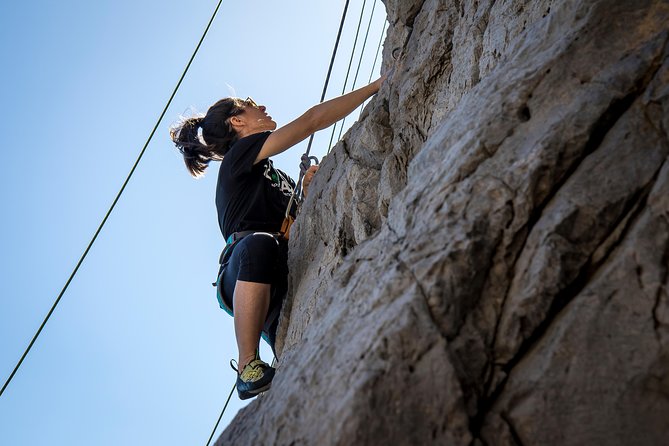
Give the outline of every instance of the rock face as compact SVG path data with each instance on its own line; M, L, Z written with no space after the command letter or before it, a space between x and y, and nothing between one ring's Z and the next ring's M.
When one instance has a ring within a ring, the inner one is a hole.
M296 225L290 249L291 289L282 317L279 336L280 365L272 389L239 413L216 444L329 445L666 445L669 438L669 46L669 0L386 0L390 29L384 45L384 67L396 70L350 131L323 163Z

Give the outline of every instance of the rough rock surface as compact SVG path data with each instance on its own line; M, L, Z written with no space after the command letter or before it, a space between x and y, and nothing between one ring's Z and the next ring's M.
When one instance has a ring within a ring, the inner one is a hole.
M669 438L669 126L669 6L668 0L386 0L390 29L384 45L384 68L396 67L394 74L322 165L296 225L291 245L291 291L282 317L279 342L280 364L272 389L239 413L216 444L335 445L391 444L396 445L666 445Z

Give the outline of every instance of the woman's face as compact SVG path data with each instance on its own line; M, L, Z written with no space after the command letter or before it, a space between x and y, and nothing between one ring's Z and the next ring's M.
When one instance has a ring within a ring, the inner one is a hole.
M251 134L269 130L271 131L276 129L277 125L275 121L266 112L266 107L262 105L257 105L252 99L248 98L244 101L244 110L241 114L236 116L244 122L244 133L248 135Z

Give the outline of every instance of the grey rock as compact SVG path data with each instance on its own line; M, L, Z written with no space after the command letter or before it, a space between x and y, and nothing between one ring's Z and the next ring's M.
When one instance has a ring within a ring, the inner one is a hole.
M669 113L669 3L665 0L410 1L386 0L390 28L384 46L384 69L395 68L394 74L323 163L296 223L290 245L290 289L279 328L279 368L272 388L240 412L216 444L253 443L284 445L416 444L479 445L665 445L669 436Z

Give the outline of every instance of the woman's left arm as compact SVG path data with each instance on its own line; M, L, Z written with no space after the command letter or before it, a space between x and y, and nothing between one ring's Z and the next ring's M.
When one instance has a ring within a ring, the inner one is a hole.
M302 184L302 188L304 197L308 196L307 195L308 189L311 182L316 172L318 171L319 167L318 165L314 165L309 167L304 176Z

